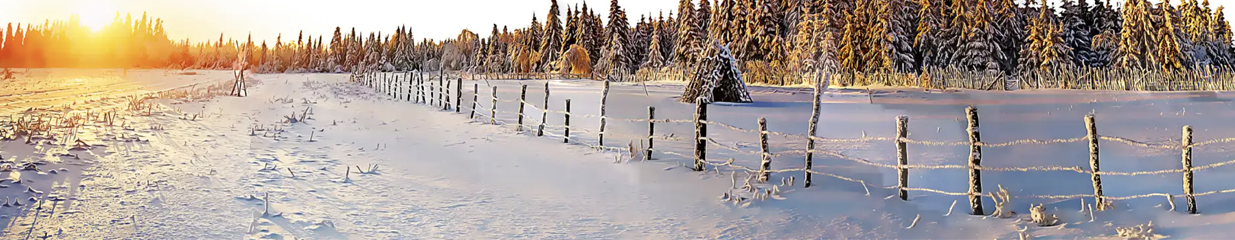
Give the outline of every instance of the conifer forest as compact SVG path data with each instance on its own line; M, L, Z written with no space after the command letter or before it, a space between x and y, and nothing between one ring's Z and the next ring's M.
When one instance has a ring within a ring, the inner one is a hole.
M689 79L701 61L722 46L729 48L744 82L785 86L809 83L818 71L838 72L835 83L842 86L882 85L933 88L965 88L994 90L1032 88L1142 90L1233 89L1230 70L1235 62L1231 28L1220 6L1196 0L1151 3L1145 0L1130 0L1117 5L1107 0L1063 0L1060 4L1029 0L697 0L680 0L676 11L628 14L617 0L610 0L608 8L587 4L564 6L549 0L547 14L531 16L527 25L494 24L484 36L465 28L453 39L417 39L409 26L399 26L388 32L362 32L337 26L330 37L288 33L271 42L255 42L246 36L224 36L205 42L168 39L158 18L117 14L112 24L99 34L91 34L74 18L37 24L8 24L4 29L0 66L12 68L79 67L231 69L240 59L257 72L349 72L365 69L388 71L444 70L464 72L474 77L529 78L544 76L632 81Z

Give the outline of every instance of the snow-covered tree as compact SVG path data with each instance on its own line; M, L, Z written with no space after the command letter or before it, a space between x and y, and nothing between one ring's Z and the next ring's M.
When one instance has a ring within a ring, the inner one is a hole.
M1092 32L1091 27L1084 17L1090 15L1088 7L1086 3L1089 0L1081 0L1079 4L1076 0L1064 0L1062 6L1063 10L1060 20L1062 23L1064 34L1064 40L1072 50L1071 58L1073 65L1082 66L1093 64L1095 57L1091 49L1092 41L1090 34Z
M1182 70L1191 68L1193 59L1190 53L1193 47L1190 40L1180 37L1184 34L1180 28L1173 13L1168 12L1164 17L1163 25L1158 30L1157 38L1158 42L1157 51L1153 53L1153 57L1157 60L1163 69L1168 71L1175 70Z
M659 34L652 34L650 43L648 47L647 56L645 60L642 65L643 68L658 69L664 66L665 57L662 54L660 50L661 48L661 39ZM660 24L654 24L653 32L660 32Z
M556 61L561 52L563 42L563 27L559 15L559 8L556 0L551 0L551 6L545 24L544 36L539 45L539 51L542 57L539 62L545 66L541 68L547 72L552 70L552 63Z
M1026 45L1022 47L1020 53L1019 67L1022 71L1043 70L1056 70L1072 66L1076 63L1072 57L1070 45L1064 40L1064 35L1067 31L1055 21L1053 10L1048 7L1040 7L1038 16L1031 19L1027 29L1028 35L1026 41ZM1043 6L1045 6L1045 0L1042 0Z
M919 0L920 10L918 11L919 21L917 27L918 34L914 41L914 45L918 52L918 61L923 66L933 66L940 67L947 66L949 55L943 49L949 39L945 34L947 27L946 23L947 18L946 14L950 12L950 6L944 4L943 0Z
M1146 68L1150 67L1152 63L1150 55L1155 52L1158 43L1155 39L1157 34L1150 15L1150 4L1145 0L1127 0L1122 9L1122 19L1120 43L1114 54L1114 58L1113 65L1128 68Z
M969 70L980 71L991 71L1000 70L1000 63L1005 56L999 42L996 25L990 20L994 19L992 5L988 0L977 0L968 11L959 14L954 18L953 27L959 29L963 29L963 34L958 37L957 54L953 58L958 67ZM973 1L975 0L955 0L959 2ZM960 8L953 8L954 12Z

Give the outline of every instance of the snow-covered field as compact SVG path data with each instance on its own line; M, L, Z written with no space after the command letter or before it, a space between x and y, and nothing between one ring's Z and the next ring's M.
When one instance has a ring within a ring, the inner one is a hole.
M31 75L0 82L0 114L10 115L6 130L19 119L59 119L89 111L93 114L73 129L58 121L49 138L0 140L0 159L15 170L0 172L0 195L23 205L0 206L3 238L96 239L838 239L1018 239L1018 228L1038 239L1115 238L1117 228L1153 222L1154 233L1175 238L1220 238L1235 222L1229 193L1196 197L1200 215L1185 214L1184 197L1175 197L1173 213L1165 196L1116 201L1114 210L1083 213L1080 198L1044 199L1031 196L1092 194L1090 175L1071 171L983 172L984 191L1008 188L1017 217L1003 219L968 216L965 197L910 190L910 201L897 200L895 191L878 187L896 185L896 171L816 154L815 170L863 181L876 188L817 174L812 188L801 189L801 172L771 174L775 180L795 175L798 184L780 187L779 197L738 207L718 199L732 184L729 170L697 172L678 166L691 160L662 153L666 151L691 154L693 124L657 123L654 161L613 161L624 153L597 151L585 145L597 143L599 104L600 82L576 80L550 80L549 109L560 112L566 99L572 99L571 143L514 129L520 84L528 84L528 125L539 124L546 81L464 81L463 114L398 99L352 82L344 74L293 74L253 75L248 97L209 96L203 87L231 79L231 72L199 72L193 76L161 71L35 70ZM1159 146L1179 141L1182 125L1194 127L1196 143L1235 136L1228 123L1235 95L1223 93L1128 93L1053 91L929 93L911 89L880 89L872 96L857 91L832 89L826 97L818 135L825 138L891 137L895 131L894 116L907 115L912 140L965 141L964 107L978 104L984 142L998 143L1022 140L1084 137L1083 115L1096 112L1099 134L1123 137ZM648 86L614 83L608 98L605 146L624 147L632 140L647 138L646 122L620 120L647 118L647 106L655 106L657 119L691 120L695 106L675 102L681 85L660 82ZM746 129L757 129L756 120L765 116L770 131L804 135L810 115L810 89L753 87L753 104L715 104L709 108L709 119ZM983 167L1085 166L1088 170L1088 145L1076 143L985 148ZM1101 142L1103 171L1138 171L1180 168L1180 151ZM1121 197L1152 193L1183 194L1182 173L1102 177L1106 196ZM965 193L968 173L962 169L910 169L910 187ZM824 150L887 165L896 163L891 140L818 144ZM910 165L966 164L968 146L909 146ZM708 136L739 151L759 151L758 134L712 126ZM1196 171L1196 193L1235 188L1229 166ZM491 86L498 86L498 119L506 125L489 125L487 117L469 120L472 84L480 85L481 114L487 114ZM1195 149L1194 167L1232 160L1225 143ZM1061 219L1062 226L1038 227L1028 222L1030 204L1040 203ZM708 160L736 159L735 165L758 167L758 155L729 152L709 145ZM773 135L770 140L771 152L802 150L806 141ZM803 155L781 154L773 158L773 169L801 168ZM125 95L170 90L144 108L131 108L135 101ZM550 112L546 132L561 135L562 114ZM120 118L110 125L97 114L119 108ZM91 145L75 151L72 139ZM987 212L996 206L986 197Z

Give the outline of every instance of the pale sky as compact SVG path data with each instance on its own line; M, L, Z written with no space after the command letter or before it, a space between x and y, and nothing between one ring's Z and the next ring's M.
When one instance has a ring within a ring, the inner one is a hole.
M304 30L306 35L324 35L328 38L336 26L342 26L345 34L353 27L360 32L381 31L388 34L400 25L412 26L416 39L431 38L440 40L454 37L465 27L485 38L489 34L493 24L506 25L513 29L528 26L534 13L542 24L550 5L550 0L275 0L215 0L199 1L177 0L0 0L0 22L42 23L47 19L67 20L70 14L79 13L85 21L110 22L117 12L131 12L138 19L143 11L154 17L162 18L169 37L176 40L188 38L195 42L218 39L220 32L227 38L242 40L251 32L256 43L265 40L272 42L279 33L284 33L284 40L294 40L298 31ZM677 0L620 0L620 4L627 12L630 21L637 22L640 14L654 14L663 9L666 14L677 8ZM607 18L609 0L592 0L587 3L602 17ZM1229 20L1235 20L1235 0L1210 0L1211 6L1228 5L1226 10ZM558 0L563 17L568 5L580 4L584 0ZM1120 4L1123 0L1114 0L1113 4Z
M42 24L46 19L65 20L73 13L81 14L84 22L92 18L108 22L112 21L116 11L132 13L138 19L143 11L152 17L163 18L165 29L173 40L189 39L194 42L218 39L220 32L227 38L243 40L250 31L256 43L265 40L272 42L280 32L285 40L295 40L298 31L304 30L306 35L324 35L328 40L336 26L340 26L345 35L354 26L358 32L380 31L384 34L392 33L399 24L411 27L417 39L428 38L440 39L453 38L463 29L467 28L483 37L488 36L495 22L500 27L507 24L511 30L529 25L534 12L542 25L551 3L547 0L336 0L218 0L198 1L176 0L0 0L0 22L17 22ZM625 9L631 22L637 22L640 14L655 13L661 9L667 12L676 8L677 0L620 0L619 4ZM609 0L590 0L587 4L603 17L608 18ZM584 0L558 0L563 20L567 5L581 4Z

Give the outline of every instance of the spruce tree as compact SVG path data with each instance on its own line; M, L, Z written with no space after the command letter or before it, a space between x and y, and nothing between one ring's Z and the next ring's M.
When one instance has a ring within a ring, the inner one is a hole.
M957 55L952 58L959 68L976 71L993 71L1000 70L1000 63L1005 56L1000 46L996 26L990 21L994 19L992 5L988 0L977 0L970 10L959 15L953 23L955 28L962 31L962 36L958 36ZM967 0L957 0L962 2Z
M674 45L673 62L677 63L690 64L694 54L698 51L700 38L694 33L698 33L698 20L694 17L696 10L693 3L689 0L681 0L679 3L679 15L677 27L675 29L676 40Z
M1089 9L1082 5L1077 3L1077 0L1063 0L1063 11L1061 18L1064 34L1064 40L1071 49L1073 49L1071 59L1074 65L1085 66L1093 64L1095 57L1091 49L1092 41L1090 34L1092 31L1089 23L1085 21L1085 17L1089 14ZM1089 0L1080 0L1083 2Z
M657 70L664 66L665 59L661 51L661 38L659 34L651 34L651 40L648 47L646 60L643 62L642 67ZM653 24L653 32L661 32L660 24Z
M1004 58L1001 62L1001 68L1006 73L1010 73L1016 70L1018 63L1020 50L1025 43L1026 39L1025 29L1027 24L1026 14L1011 0L998 0L995 7L996 11L996 25L999 30L999 45L1003 50Z
M550 64L556 61L561 52L563 41L563 27L559 16L560 12L558 7L557 0L551 0L551 6L545 24L544 36L539 45L539 51L542 57L539 62L544 66L540 67L548 72L554 64Z
M561 43L559 51L563 54L570 48L568 47L577 43L577 37L579 28L578 21L576 17L575 11L568 7L567 17L564 26L565 26L561 37Z
M944 4L943 0L919 0L920 10L918 11L919 21L917 27L918 34L914 40L914 46L918 51L917 61L923 66L946 66L946 53L942 52L942 47L948 39L944 35L947 19L945 14L949 12L950 6Z
M1128 68L1147 68L1151 66L1150 54L1155 52L1158 43L1154 40L1156 34L1149 10L1151 6L1146 0L1127 0L1122 9L1122 20L1120 36L1118 47L1114 53L1113 61L1113 65Z
M670 65L670 63L673 59L673 54L675 49L674 44L676 41L676 32L675 27L677 22L672 19L672 13L668 19L664 18L663 14L658 17L657 26L660 30L656 33L660 40L661 44L660 52L661 56L665 58L665 65Z
M768 54L773 52L774 41L779 35L779 27L774 17L773 12L775 8L769 0L757 0L754 11L747 17L746 40L743 47L745 51L740 59L750 61L771 61L776 59L770 59Z
M859 35L862 30L859 22L854 15L847 14L845 19L846 23L838 46L838 52L837 57L839 60L839 66L842 71L852 71L854 72L863 70L866 62L863 58L860 41L863 38Z
M1019 67L1021 71L1050 70L1056 70L1060 67L1072 66L1075 62L1072 58L1070 52L1070 47L1064 38L1065 30L1055 22L1053 11L1048 7L1040 7L1038 15L1030 20L1030 24L1027 27L1027 34L1026 45L1020 49ZM1045 6L1045 0L1041 0L1043 6Z
M1157 51L1153 53L1154 58L1161 64L1162 69L1169 71L1176 70L1182 70L1191 68L1193 58L1188 54L1192 48L1190 40L1181 38L1182 30L1178 25L1175 14L1168 11L1164 16L1163 25L1160 27L1157 35L1158 42Z
M636 67L641 65L646 61L649 47L652 36L654 30L651 23L649 23L646 15L641 15L640 20L636 25L630 39L628 55L629 54L632 62L631 66Z
M1224 6L1219 6L1216 10L1210 23L1209 30L1212 34L1211 47L1213 48L1210 52L1214 55L1210 58L1214 60L1214 64L1221 67L1231 67L1235 62L1235 58L1231 55L1232 43L1232 33L1231 28L1224 15Z
M913 8L908 6L908 0L886 0L891 4L884 4L883 8L887 9L881 14L881 21L888 21L887 26L890 40L886 42L890 44L886 50L891 60L889 63L892 64L890 68L886 67L884 68L899 72L911 72L916 71L918 64L916 60L913 42L916 35L915 25L913 21L912 14Z

